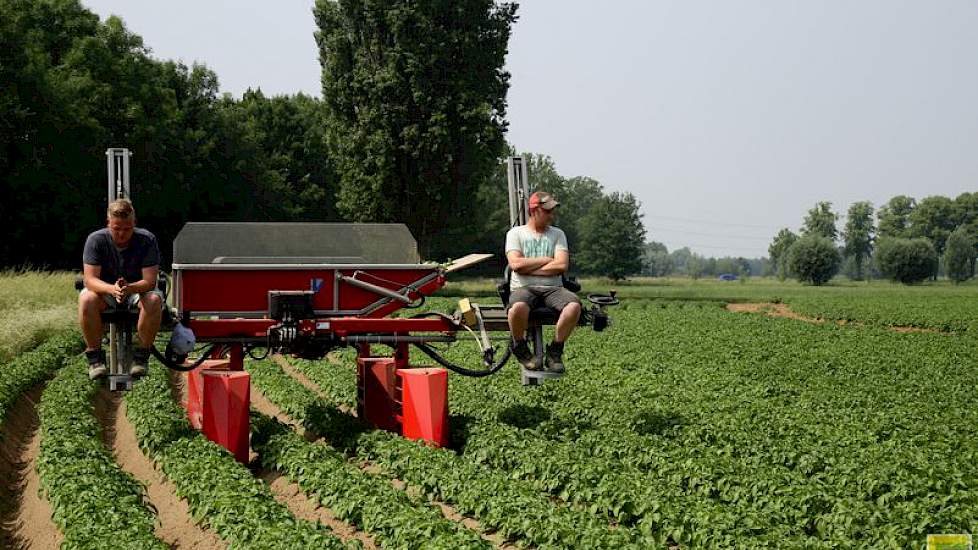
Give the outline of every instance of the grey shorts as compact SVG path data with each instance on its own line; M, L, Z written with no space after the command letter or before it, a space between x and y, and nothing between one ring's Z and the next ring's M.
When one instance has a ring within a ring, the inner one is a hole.
M551 308L557 311L561 311L570 303L581 303L576 294L562 287L542 286L527 286L512 290L509 299L507 306L507 310L515 303L520 302L527 303L531 310L543 306Z
M101 295L102 299L107 305L109 310L116 309L127 309L134 310L136 309L141 297L148 294L156 294L160 299L162 307L164 299L163 293L158 289L154 289L141 294L131 294L127 296L125 301L121 304L114 299L111 295L107 294ZM91 291L86 288L81 290L80 295L84 293L90 293Z

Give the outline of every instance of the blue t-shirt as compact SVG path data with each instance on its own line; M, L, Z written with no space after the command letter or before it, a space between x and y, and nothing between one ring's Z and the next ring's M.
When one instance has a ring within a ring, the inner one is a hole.
M126 249L120 249L116 247L108 228L104 228L91 233L86 240L83 255L83 264L101 266L100 280L113 284L121 277L130 283L142 280L142 268L160 265L160 254L156 238L150 231L136 227Z

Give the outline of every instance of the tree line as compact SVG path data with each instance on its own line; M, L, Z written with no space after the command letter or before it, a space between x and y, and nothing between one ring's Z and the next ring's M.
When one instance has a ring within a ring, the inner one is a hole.
M832 211L831 202L819 202L807 213L799 235L786 228L780 230L769 247L770 260L774 271L780 278L792 277L816 285L824 283L840 272L851 279L886 278L907 284L916 283L943 275L955 282L962 282L974 276L976 255L978 250L978 192L961 194L953 199L942 196L928 196L919 201L904 195L894 196L876 211L869 201L856 202L849 207L842 230L838 230L839 215Z
M236 99L220 92L218 76L204 65L155 59L150 49L115 16L103 21L75 0L0 0L0 195L0 211L6 236L0 242L0 268L25 265L77 269L85 235L104 224L106 177L104 150L114 146L132 150L131 177L139 224L156 233L168 262L174 238L186 221L302 221L403 222L409 226L425 259L444 259L475 251L501 253L508 222L505 159L516 151L505 141L508 74L503 68L511 29L516 20L516 4L477 0L452 3L451 10L439 1L318 0L313 11L322 70L322 100L302 94L268 97L257 88ZM562 202L558 225L566 231L580 271L620 278L640 271L645 232L634 195L608 192L592 178L560 176L548 156L528 154L532 187L554 192Z

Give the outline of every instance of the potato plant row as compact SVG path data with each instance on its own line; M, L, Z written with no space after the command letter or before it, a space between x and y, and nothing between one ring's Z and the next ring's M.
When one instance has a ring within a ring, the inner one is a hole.
M168 548L165 544L154 536L156 515L147 505L143 486L129 474L120 468L100 440L101 427L93 411L92 401L98 389L98 383L89 381L84 360L74 360L69 362L46 387L39 406L40 428L42 437L37 469L44 492L53 510L53 519L64 535L63 549L107 548L123 540L135 548Z
M143 378L126 397L127 417L133 426L142 449L161 467L163 472L176 488L177 494L188 502L193 517L213 530L233 548L241 548L294 550L300 548L335 549L360 546L358 542L344 544L321 524L296 519L285 505L276 501L267 486L223 449L192 429L182 408L173 400L165 369L156 363L147 377Z
M651 533L642 533L625 527L610 528L607 522L587 511L569 508L525 484L461 458L450 450L427 447L381 430L367 430L363 427L350 426L335 407L319 399L317 395L279 371L282 378L275 393L266 393L268 398L290 415L331 442L341 441L340 447L347 445L359 456L377 464L390 474L421 489L430 496L452 505L460 512L477 518L484 527L497 530L504 536L541 547L646 548L651 544L664 544ZM259 379L253 381L265 392ZM269 370L279 369L273 365Z
M355 465L347 462L343 455L326 445L310 443L283 424L271 418L256 414L253 419L254 431L252 445L260 457L264 467L283 471L294 482L343 520L359 527L372 535L379 545L385 548L419 549L424 548L449 550L492 548L475 533L446 519L438 509L425 502L414 502L402 491L395 489L387 479L365 473Z
M33 386L51 377L64 363L68 356L81 350L81 341L76 331L67 331L50 338L33 350L20 355L0 368L0 423L5 419L10 409L20 396Z

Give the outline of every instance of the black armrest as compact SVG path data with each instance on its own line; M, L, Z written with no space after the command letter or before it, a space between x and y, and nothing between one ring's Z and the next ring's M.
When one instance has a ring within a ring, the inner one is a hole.
M564 288L572 292L576 293L581 291L581 286L576 277L570 277L562 276L562 283Z

